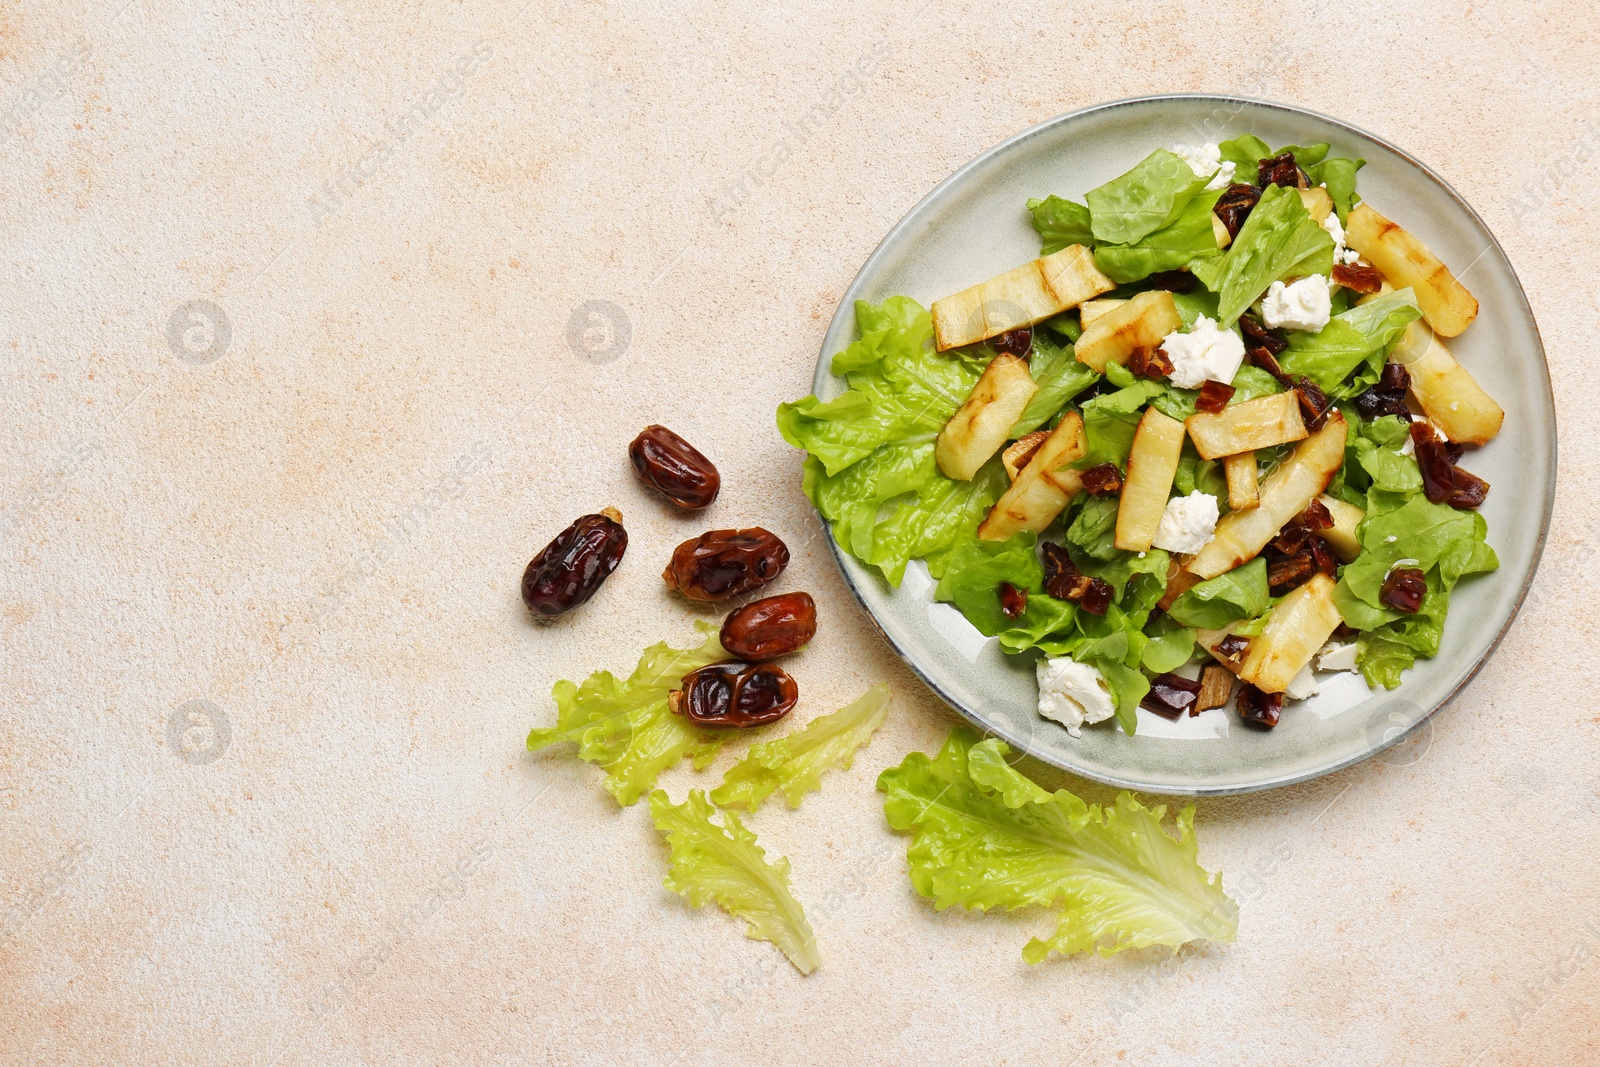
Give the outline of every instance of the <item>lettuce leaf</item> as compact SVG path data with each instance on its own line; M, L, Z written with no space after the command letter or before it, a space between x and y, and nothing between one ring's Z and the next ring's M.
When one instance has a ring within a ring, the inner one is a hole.
M630 806L655 785L659 773L688 755L699 770L713 760L723 741L719 733L696 730L668 709L668 695L686 673L727 658L712 623L695 623L706 639L698 648L677 651L664 642L646 648L632 674L621 683L607 670L591 674L580 686L566 680L558 681L551 691L559 709L557 726L531 730L527 740L528 749L535 752L560 741L577 743L577 758L606 769L605 787L622 806Z
M1101 244L1095 247L1096 266L1116 283L1125 284L1141 280L1156 272L1181 269L1197 258L1218 256L1221 250L1217 247L1212 212L1223 191L1215 190L1197 195L1184 206L1172 222L1132 243L1124 244Z
M1164 827L1165 805L1147 809L1125 791L1113 806L1090 805L1066 790L1046 791L1007 764L1008 747L996 738L978 743L975 733L960 727L952 732L935 759L917 751L878 778L890 827L913 836L907 850L912 886L940 910L955 904L978 911L1040 907L1056 913L1056 928L1048 937L1032 939L1022 952L1027 963L1040 963L1053 951L1066 955L1092 950L1105 957L1124 950L1159 945L1175 947L1197 940L1232 942L1237 932L1238 905L1223 892L1220 878L1199 867L1191 804L1176 819L1177 838Z
M1273 185L1264 192L1227 251L1219 257L1199 259L1189 268L1200 281L1219 296L1218 322L1229 327L1275 281L1288 277L1331 273L1333 242L1328 233L1311 218L1295 189Z
M1041 427L1065 407L1070 400L1099 380L1099 374L1076 359L1073 345L1056 343L1047 332L1036 329L1033 334L1033 351L1030 363L1036 390L1010 434L1011 438L1018 438Z
M710 798L718 807L741 806L753 813L772 792L782 789L790 809L799 807L805 793L819 789L823 773L832 768L849 769L857 750L867 744L875 730L884 722L891 702L888 685L879 684L845 707L812 720L802 729L781 738L753 745L748 755L728 771L721 785L711 792Z
M1199 583L1175 599L1167 611L1167 616L1186 626L1210 629L1219 629L1238 619L1258 617L1266 610L1270 597L1265 559L1259 556L1248 563L1216 577Z
M1090 245L1094 240L1090 225L1089 209L1083 205L1053 195L1043 199L1029 199L1026 205L1031 214L1034 227L1041 237L1041 256L1046 256L1071 245Z
M653 822L670 847L670 872L663 884L698 908L713 900L733 916L748 921L747 937L769 941L779 948L802 974L810 974L820 963L813 932L801 907L789 888L789 862L782 857L769 864L754 834L747 830L732 811L724 811L722 827L710 822L714 810L701 790L693 790L684 804L673 805L663 790L655 790L648 798Z
M1089 192L1085 198L1090 217L1092 234L1097 244L1132 244L1173 222L1193 198L1202 192L1209 179L1196 174L1182 158L1164 149L1157 149L1128 172Z
M1286 151L1292 152L1313 185L1326 185L1342 223L1346 220L1349 209L1355 201L1356 175L1366 160L1327 156L1331 146L1324 143L1304 147L1292 145L1273 150L1257 137L1247 134L1219 144L1223 160L1236 163L1238 181L1253 181L1257 178L1259 160L1280 155Z
M1282 368L1289 373L1307 375L1333 399L1348 399L1364 391L1379 380L1388 351L1399 339L1409 324L1422 316L1413 292L1407 287L1359 305L1332 317L1322 330L1314 334L1301 331L1289 331L1289 347L1278 357Z

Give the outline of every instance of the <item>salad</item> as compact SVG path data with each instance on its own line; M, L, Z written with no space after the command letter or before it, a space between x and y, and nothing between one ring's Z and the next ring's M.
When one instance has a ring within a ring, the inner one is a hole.
M1416 659L1437 654L1453 588L1464 578L1498 566L1479 508L1490 487L1460 463L1499 431L1504 413L1446 347L1477 317L1477 300L1423 242L1359 198L1360 160L1331 156L1328 144L1280 148L1247 134L1216 145L1163 147L1077 201L1052 195L1026 204L1041 241L1040 257L925 307L904 295L855 306L861 336L831 360L847 390L781 405L776 417L785 440L806 451L803 486L843 548L896 586L915 559L937 580L936 594L1009 653L1036 656L1040 712L1078 735L1081 725L1114 719L1132 736L1139 706L1170 718L1234 706L1245 722L1267 729L1278 724L1285 703L1317 693L1317 671L1359 671L1369 686L1395 688Z

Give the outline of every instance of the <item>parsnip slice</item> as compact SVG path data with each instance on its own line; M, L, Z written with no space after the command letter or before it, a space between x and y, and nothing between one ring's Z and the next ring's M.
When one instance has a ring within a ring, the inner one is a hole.
M1261 634L1251 639L1250 647L1238 672L1240 678L1269 693L1282 693L1328 639L1342 620L1333 598L1335 581L1327 575L1320 572L1284 597L1271 611Z
M1080 415L1071 411L1018 471L1015 479L995 504L977 531L979 539L1003 541L1022 529L1041 533L1061 513L1082 485L1077 471L1066 469L1068 465L1082 457L1088 448Z
M1296 392L1290 390L1231 405L1216 413L1198 412L1186 421L1189 436L1202 458L1214 459L1305 439L1308 434L1301 414Z
M1260 485L1258 508L1231 512L1221 518L1211 542L1187 564L1188 569L1208 580L1254 558L1282 527L1323 492L1344 460L1347 425L1342 416L1334 412L1322 429L1299 443L1294 450Z
M1224 469L1228 491L1229 508L1235 512L1256 508L1259 504L1258 465L1254 450L1227 456L1224 461Z
M970 480L989 458L1005 444L1010 430L1022 413L1037 388L1025 359L1003 352L990 362L963 404L948 421L938 436L935 455L938 466L947 477L960 481Z
M1158 602L1158 607L1165 612L1176 599L1201 581L1199 577L1183 567L1177 556L1171 556L1169 562L1166 585L1162 596Z
M1080 325L1086 329L1096 319L1108 312L1127 303L1127 299L1117 298L1097 298L1084 302L1079 308Z
M1297 190L1304 206L1313 220L1320 225L1333 213L1334 203L1326 188L1319 187Z
M1152 290L1138 294L1119 306L1094 318L1084 329L1075 348L1076 360L1102 373L1109 362L1123 363L1136 348L1157 348L1166 336L1181 328L1182 322L1170 292L1163 290Z
M1455 277L1446 265L1415 236L1383 216L1365 202L1349 211L1346 229L1346 243L1380 271L1397 288L1411 287L1427 322L1435 332L1447 337L1458 336L1476 317L1479 303Z
M1318 499L1328 509L1334 525L1317 533L1342 563L1349 563L1359 554L1361 547L1356 535L1356 529L1365 516L1364 509L1323 493Z
M1051 434L1051 430L1034 430L1006 447L1002 454L1002 462L1010 480L1014 481L1021 467L1025 466L1034 453Z
M1114 541L1115 548L1139 552L1149 551L1166 506L1180 458L1185 434L1184 424L1165 415L1153 407L1146 410L1137 427L1128 459L1126 476L1120 499Z
M1504 411L1457 361L1431 329L1424 322L1412 322L1390 354L1390 360L1405 366L1411 377L1410 394L1431 421L1453 442L1481 445L1495 437L1503 423Z
M931 313L939 351L981 341L1020 327L1031 326L1113 288L1115 284L1095 267L1092 251L1080 245L1072 245L933 303Z

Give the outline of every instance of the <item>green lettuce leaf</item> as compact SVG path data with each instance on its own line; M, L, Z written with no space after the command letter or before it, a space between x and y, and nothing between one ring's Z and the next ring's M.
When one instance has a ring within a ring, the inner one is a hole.
M1092 233L1097 244L1132 244L1173 222L1193 198L1202 192L1209 179L1196 174L1182 158L1164 149L1157 149L1128 172L1088 193L1085 199L1090 216Z
M890 827L913 836L907 850L912 886L940 910L955 904L978 911L1039 907L1055 912L1056 928L1048 937L1032 939L1022 952L1027 963L1041 963L1053 950L1064 955L1092 951L1106 957L1123 950L1160 945L1175 947L1199 940L1229 943L1236 937L1238 906L1222 889L1220 876L1209 875L1199 864L1191 804L1176 817L1176 839L1163 824L1166 807L1145 808L1127 791L1103 810L1064 790L1048 792L1007 764L1008 747L997 739L980 742L965 728L953 731L936 759L914 752L878 778Z
M1041 256L1046 256L1071 245L1091 245L1094 239L1091 231L1089 209L1083 205L1052 195L1044 199L1031 199L1026 202L1033 224L1041 239Z
M1030 370L1037 389L1009 434L1013 438L1018 438L1041 427L1063 409L1071 399L1095 383L1101 375L1075 358L1075 351L1071 344L1059 344L1044 331L1034 330Z
M1175 599L1167 611L1167 616L1187 626L1209 629L1219 629L1238 619L1257 617L1266 611L1270 598L1265 558L1257 557L1248 563L1216 577L1199 583Z
M789 863L784 857L769 863L756 838L731 811L722 812L723 826L711 822L714 810L702 791L693 790L684 804L674 806L664 792L658 789L649 795L649 807L656 827L670 847L670 872L663 884L698 908L713 900L727 912L748 922L747 937L771 942L781 950L802 974L810 974L820 963L813 932L789 885Z
M753 813L772 792L782 789L789 807L798 809L805 794L820 788L822 775L831 768L849 769L857 750L868 743L873 733L885 720L891 701L888 685L879 684L842 709L813 719L803 729L774 740L753 745L748 755L728 771L721 785L711 792L710 799L719 807L740 806Z
M1346 399L1356 395L1378 381L1389 349L1398 341L1409 324L1422 316L1413 292L1408 288L1387 294L1334 316L1322 330L1314 334L1301 331L1289 331L1289 346L1278 358L1284 371L1309 377L1334 399Z
M1496 569L1498 562L1492 549L1486 543L1486 522L1480 514L1433 503L1420 494L1404 497L1375 488L1369 491L1367 515L1357 530L1362 549L1356 559L1342 569L1341 583L1356 597L1373 608L1383 608L1380 597L1382 585L1390 570L1401 561L1428 572L1437 566L1446 590L1453 587L1462 575Z
M1305 168L1313 185L1325 185L1334 203L1337 215L1342 223L1346 222L1351 208L1359 199L1356 192L1357 173L1366 161L1360 158L1354 159L1334 157Z
M1237 165L1236 180L1254 182L1258 176L1258 164L1261 159L1275 157L1286 151L1294 153L1297 162L1306 172L1313 185L1326 185L1341 221L1345 221L1349 210L1356 198L1356 175L1366 160L1327 156L1331 146L1325 143L1304 147L1291 145L1274 150L1254 135L1244 135L1219 144L1224 161L1232 161Z
M531 730L526 743L531 752L564 741L576 743L578 759L598 765L608 773L604 785L621 806L631 805L654 786L659 773L688 755L696 768L703 768L714 758L722 743L722 734L694 729L668 709L668 695L688 672L728 658L711 623L696 623L706 640L697 648L677 651L664 642L646 648L632 674L621 683L608 670L592 674L580 686L566 680L558 681L551 692L558 706L557 726Z
M1273 185L1264 192L1227 251L1221 256L1197 260L1190 269L1207 288L1219 295L1218 322L1231 327L1242 313L1276 281L1287 277L1331 273L1333 242L1328 233L1311 218L1295 189Z
M1175 270L1188 266L1194 259L1220 256L1212 221L1214 208L1222 193L1222 189L1198 194L1184 206L1172 222L1130 244L1101 244L1095 247L1096 266L1119 285L1141 280L1156 272Z

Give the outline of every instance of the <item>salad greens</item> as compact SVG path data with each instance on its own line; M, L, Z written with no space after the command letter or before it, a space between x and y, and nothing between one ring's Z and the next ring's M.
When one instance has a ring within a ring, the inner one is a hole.
M1229 327L1276 281L1286 277L1319 274L1327 278L1332 270L1334 243L1327 231L1311 217L1295 189L1276 185L1267 188L1227 250L1217 257L1197 259L1189 269L1207 288L1218 295L1218 322Z
M1047 937L1034 937L1022 951L1027 963L1041 963L1053 951L1064 955L1092 951L1107 957L1123 950L1161 945L1175 947L1197 940L1231 943L1237 932L1238 906L1222 889L1220 875L1210 875L1199 865L1193 828L1194 806L1188 805L1176 818L1176 839L1163 824L1166 807L1146 808L1125 791L1112 806L1090 805L1066 790L1047 791L1009 765L1007 745L997 739L981 741L969 729L954 729L934 759L916 751L878 778L890 827L913 836L907 851L913 887L940 910L955 905L980 911L1038 906L1055 913L1056 927Z
M736 918L747 920L747 937L768 941L777 946L802 974L810 974L820 963L813 932L789 885L789 863L784 857L769 863L754 834L745 828L733 811L723 811L721 827L710 820L715 810L702 792L694 789L683 804L673 805L663 790L655 790L648 798L652 819L670 848L670 872L663 884L698 908L713 901Z
M789 807L798 809L805 794L820 788L823 773L832 768L847 769L852 765L856 751L868 743L872 735L884 721L891 703L888 685L879 684L842 709L812 720L802 729L775 740L755 744L746 757L727 771L722 784L710 793L711 800L720 807L742 806L753 813L772 792L782 789Z
M1193 198L1201 194L1209 179L1198 175L1183 158L1165 149L1158 149L1127 173L1089 192L1085 198L1092 234L1097 244L1131 244L1173 222Z
M1310 378L1330 396L1336 399L1350 399L1378 381L1389 349L1400 337L1408 325L1420 317L1421 313L1412 290L1406 288L1384 295L1333 316L1322 330L1314 334L1295 331L1288 337L1288 348L1278 357L1282 368L1292 374L1302 374Z

